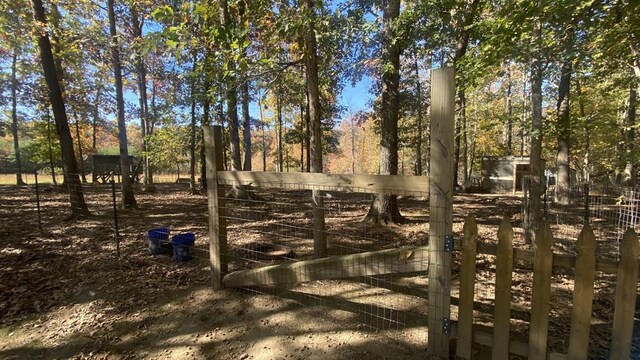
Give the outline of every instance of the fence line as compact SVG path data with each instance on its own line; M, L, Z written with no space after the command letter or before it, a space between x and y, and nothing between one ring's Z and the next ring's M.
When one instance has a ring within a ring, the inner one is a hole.
M570 358L583 358L587 356L592 313L591 311L594 291L594 276L599 270L596 266L595 238L591 229L588 225L584 227L578 240L578 255L563 255L561 264L556 264L553 259L558 255L552 253L553 236L548 225L543 222L536 238L537 246L532 258L528 256L520 259L533 263L533 290L528 344L514 339L514 333L509 333L510 321L505 321L506 314L511 312L511 266L516 253L510 245L509 240L513 238L513 229L505 224L505 219L498 233L499 242L496 261L496 287L494 304L494 329L481 329L475 326L473 335L461 328L473 321L473 312L459 311L458 325L459 323L457 355L462 358L470 359L469 349L473 341L493 346L493 358L506 358L506 354L511 353L537 359L545 359L548 355L547 343L549 323L551 278L553 265L575 268L575 279L569 350ZM617 277L615 295L615 313L612 326L611 343L611 359L628 359L631 353L632 333L635 310L638 279L638 240L635 231L628 229L623 240L622 259L614 264L610 263L603 269L610 270L615 266ZM476 279L475 263L463 261L460 268L461 289L474 287ZM473 246L467 244L462 247L464 259L466 250L473 252ZM461 290L460 306L470 306L468 298L463 302ZM468 218L465 223L465 228L470 221L475 222L472 218ZM470 241L465 236L465 242Z

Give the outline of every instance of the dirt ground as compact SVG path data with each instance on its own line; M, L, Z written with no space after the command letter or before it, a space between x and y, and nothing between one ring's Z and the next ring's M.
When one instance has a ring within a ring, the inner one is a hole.
M206 251L196 251L194 261L176 264L168 256L149 256L145 231L160 225L169 226L177 231L192 231L203 245L207 240L207 205L205 196L187 194L185 184L163 184L155 194L137 193L139 209L119 212L120 258L116 256L110 195L108 187L86 186L87 199L93 215L89 218L65 221L68 212L65 194L54 188L42 191L42 218L43 230L39 232L34 190L29 187L0 186L0 359L48 358L101 359L328 359L416 359L426 357L427 326L407 326L382 330L374 330L355 312L324 306L304 306L294 301L250 291L227 289L212 292ZM480 225L480 239L494 241L498 223L505 215L517 222L520 210L519 201L516 197L489 195L462 195L455 198L454 232L460 236L464 216L474 212ZM572 283L567 275L559 274L567 279L554 291L559 325L551 326L551 345L561 352L565 346L567 305L570 301ZM487 257L479 259L478 301L490 303L492 293L482 286L491 284L492 260ZM419 244L427 233L417 226L392 228L389 236L402 236L410 244ZM526 307L529 289L516 276L514 302ZM607 323L610 306L606 288L603 284L600 306ZM515 242L521 248L527 247L517 238ZM477 349L476 356L482 357L483 349ZM490 325L489 316L483 319Z

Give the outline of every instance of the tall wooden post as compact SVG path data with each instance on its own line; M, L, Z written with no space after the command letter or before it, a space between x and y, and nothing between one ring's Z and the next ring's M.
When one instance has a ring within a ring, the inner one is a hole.
M452 228L453 165L454 121L455 72L453 68L442 68L432 71L431 88L431 117L432 121L431 130L430 187L430 216L429 253L430 266L429 271L428 350L429 355L449 359L450 317L451 260L451 251L453 247Z
M224 186L219 185L217 173L219 170L223 170L223 134L221 126L204 126L204 135L206 162L206 173L208 200L209 224L209 239L210 261L212 273L213 289L220 289L222 286L222 277L228 272L227 263L227 238L226 219L224 215L224 210L225 206L224 199Z

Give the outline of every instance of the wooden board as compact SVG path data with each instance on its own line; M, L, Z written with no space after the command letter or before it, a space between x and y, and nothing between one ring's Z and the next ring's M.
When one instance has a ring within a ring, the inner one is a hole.
M284 173L241 171L218 171L218 179L220 183L232 185L237 184L250 185L265 188L285 188L311 190L375 193L399 194L422 192L427 194L429 190L429 178L425 176L377 175L355 174L357 175L343 174L297 173Z
M268 266L256 269L237 271L224 276L223 283L225 287L242 287L299 283L320 280L352 278L362 276L369 276L408 272L427 271L429 267L428 246L410 247L361 253L343 256L332 257Z
M615 308L612 335L612 339L610 359L614 360L619 359L629 359L631 351L631 344L635 311L638 275L638 261L639 249L637 235L632 229L628 229L623 238L620 249L621 259L618 270L615 299Z
M513 230L509 220L506 217L501 223L498 232L498 238L499 242L497 251L496 262L495 306L494 313L494 326L492 350L492 359L508 359L511 311L511 295L513 260Z
M596 243L594 234L589 225L583 227L576 244L577 256L576 263L574 292L570 336L568 359L586 359L588 354L590 329L592 314L592 304L594 292L594 285L596 250Z
M227 271L227 238L226 219L224 215L224 187L218 185L217 174L219 169L223 168L223 164L222 151L223 147L222 136L222 129L219 125L214 127L208 126L203 127L205 144L206 166L207 189L209 220L209 241L210 263L212 271L212 280L214 289L220 289L222 286L222 277Z
M452 235L452 224L453 220L452 201L454 187L453 180L454 107L455 89L455 70L451 68L442 68L431 71L432 78L431 99L431 149L430 166L431 172L429 189L430 195L430 230L429 234L430 254L429 260L430 264L429 279L428 339L427 352L428 356L445 358L449 358L449 343L450 335L445 326L450 320L451 266L451 252L445 251L445 238Z
M472 342L473 312L476 272L476 247L478 230L476 220L472 215L468 215L463 226L462 257L460 268L460 282L457 341L456 355L460 358L467 359L471 359Z
M544 221L535 236L536 248L534 258L533 291L531 305L531 317L529 333L529 359L536 360L545 360L547 352L547 340L549 323L550 301L552 266L552 251L553 237L549 225Z

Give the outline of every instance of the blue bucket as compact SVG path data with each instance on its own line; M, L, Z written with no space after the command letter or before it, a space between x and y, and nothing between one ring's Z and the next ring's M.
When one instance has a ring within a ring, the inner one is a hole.
M184 262L189 260L192 258L191 253L191 249L195 242L195 233L183 233L172 236L172 239L174 259L177 262Z
M170 231L169 228L162 227L162 228L151 229L147 231L147 237L149 246L149 250L152 255L166 254L171 252L171 244L169 241L169 235Z

